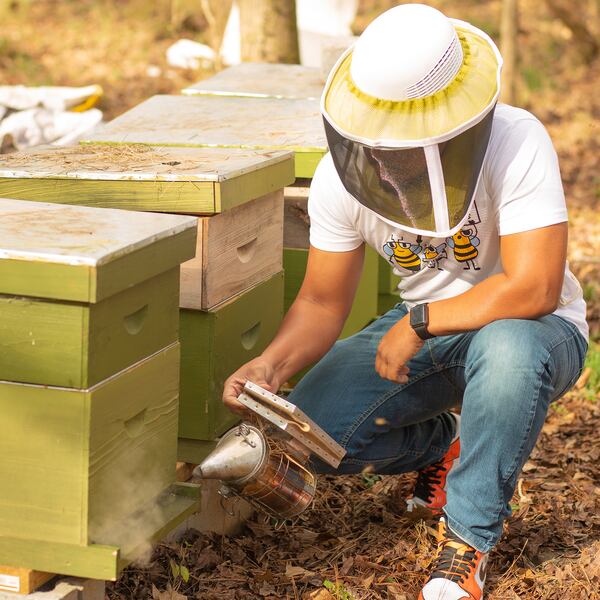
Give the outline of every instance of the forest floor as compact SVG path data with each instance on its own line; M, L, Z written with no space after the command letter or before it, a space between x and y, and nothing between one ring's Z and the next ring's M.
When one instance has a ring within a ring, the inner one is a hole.
M519 104L535 113L548 128L558 151L570 214L569 260L584 289L593 341L579 387L554 404L533 455L526 465L513 501L514 515L507 523L505 536L491 555L489 600L592 600L600 598L600 289L600 175L598 170L600 102L600 61L585 65L576 57L577 41L562 24L545 13L543 3L523 2L519 38L522 61L519 72ZM190 531L180 543L160 545L148 566L129 568L118 582L107 587L110 600L134 598L221 600L285 599L340 600L379 599L414 600L425 576L434 548L430 523L411 522L403 512L403 501L415 476L378 477L367 475L321 479L316 503L295 525L276 530L258 515L249 521L239 536L229 537ZM180 71L166 65L165 49L183 36L203 41L206 22L201 15L184 9L187 0L147 2L140 0L13 0L0 3L0 79L4 84L59 85L102 84L105 94L100 107L110 119L154 94L176 92L214 71ZM469 20L497 38L500 1L431 0L455 16ZM360 28L389 0L361 0ZM544 258L525 255L533 267Z

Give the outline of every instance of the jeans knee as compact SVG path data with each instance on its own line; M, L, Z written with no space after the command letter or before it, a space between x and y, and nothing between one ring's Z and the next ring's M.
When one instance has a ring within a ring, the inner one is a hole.
M534 398L545 380L549 383L548 368L549 353L544 343L535 333L535 329L528 326L529 322L518 320L501 320L490 324L483 328L475 335L468 351L465 374L467 385L476 386L475 400L483 407L487 406L487 411L494 413L493 418L502 419L503 415L510 413L509 406L522 407L526 398Z

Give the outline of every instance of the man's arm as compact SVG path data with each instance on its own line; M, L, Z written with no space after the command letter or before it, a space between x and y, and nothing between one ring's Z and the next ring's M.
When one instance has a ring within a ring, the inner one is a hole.
M500 249L503 271L484 280L463 294L429 304L429 331L434 335L448 335L481 328L494 321L502 319L534 319L553 312L558 304L562 287L566 257L567 237L567 222L524 232L500 237ZM379 347L375 368L382 377L404 384L409 379L404 372L405 364L422 346L422 342L411 328L407 316L400 321L383 337Z
M275 392L282 383L306 366L320 359L331 347L338 337L350 311L362 271L365 250L364 244L353 250L345 252L327 252L310 247L306 274L298 295L285 317L275 338L261 355L240 368L225 383L223 400L228 407L237 412L242 412L242 406L236 401L247 379Z

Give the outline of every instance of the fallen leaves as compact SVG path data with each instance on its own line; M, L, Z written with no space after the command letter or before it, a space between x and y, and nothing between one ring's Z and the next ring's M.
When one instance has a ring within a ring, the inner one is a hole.
M116 584L108 584L108 599L207 600L414 600L426 577L435 550L432 523L410 522L403 513L403 503L412 485L413 475L386 477L369 487L361 477L321 477L316 504L293 524L278 530L260 514L253 517L239 537L226 537L189 531L178 544L165 544L159 547L148 569L130 568ZM588 401L582 391L575 391L553 406L537 446L522 472L513 501L515 515L506 523L506 533L490 558L488 600L524 599L529 600L600 600L600 404ZM179 576L174 577L171 564L179 565ZM189 581L184 581L182 566L189 571Z

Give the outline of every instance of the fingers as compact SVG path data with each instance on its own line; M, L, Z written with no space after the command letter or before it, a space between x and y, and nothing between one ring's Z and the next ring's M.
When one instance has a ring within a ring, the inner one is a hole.
M223 394L223 402L230 410L238 414L243 415L247 412L245 407L237 400L238 396L242 393L246 380L234 375L225 382Z
M393 361L390 362L385 355L378 353L377 355L375 367L378 374L383 378L401 384L407 383L409 378L409 368L404 364Z

